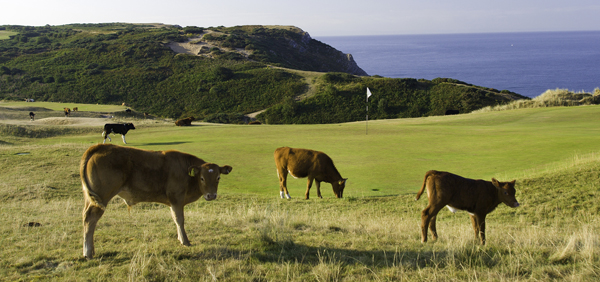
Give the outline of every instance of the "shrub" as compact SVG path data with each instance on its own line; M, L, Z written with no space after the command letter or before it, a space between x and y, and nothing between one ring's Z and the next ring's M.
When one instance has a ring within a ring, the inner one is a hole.
M184 33L199 34L205 31L204 30L204 29L200 27L194 26L188 26L183 29Z

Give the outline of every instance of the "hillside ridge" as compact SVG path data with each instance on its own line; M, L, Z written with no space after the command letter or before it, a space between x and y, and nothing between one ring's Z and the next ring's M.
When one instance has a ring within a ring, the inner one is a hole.
M527 99L515 93L475 86L449 78L441 78L432 80L396 79L367 75L356 63L351 56L310 37L309 33L293 26L265 26L203 27L149 24L106 23L102 24L76 24L38 27L6 25L0 27L11 34L8 39L0 40L0 99L103 104L126 104L138 111L169 118L193 117L210 122L233 123L248 122L247 116L262 112L255 117L261 122L290 123L324 123L356 121L363 115L365 89L369 87L376 94L372 99L372 119L442 115L450 108L464 113L486 106L494 106L515 99Z

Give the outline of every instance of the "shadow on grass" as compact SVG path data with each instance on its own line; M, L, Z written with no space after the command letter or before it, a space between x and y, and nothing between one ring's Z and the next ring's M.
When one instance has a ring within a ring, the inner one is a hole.
M400 266L416 269L427 267L445 267L450 264L477 267L491 268L500 263L497 258L475 248L468 248L458 253L446 251L432 250L427 247L420 250L397 250L393 251L377 250L352 250L341 248L319 247L290 243L285 244L277 243L269 244L250 250L237 250L227 247L209 248L200 253L162 253L166 255L171 255L177 260L194 260L229 259L260 262L261 263L278 263L293 262L298 264L309 265L328 264L346 266L362 265L370 268Z

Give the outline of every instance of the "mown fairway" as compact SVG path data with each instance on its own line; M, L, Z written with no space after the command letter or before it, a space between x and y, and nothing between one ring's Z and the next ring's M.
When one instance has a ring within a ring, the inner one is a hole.
M326 125L220 125L198 124L185 128L134 119L136 129L127 134L128 146L156 150L174 149L190 153L220 165L230 164L234 170L221 180L218 200L211 202L200 201L186 206L186 228L193 247L180 247L167 206L153 204L135 205L129 214L122 201L113 201L98 226L96 234L96 259L88 261L81 258L81 217L82 199L78 168L80 155L91 145L101 142L101 127L93 134L71 134L49 138L0 137L0 197L1 201L0 240L4 249L0 256L0 277L9 280L55 279L74 280L252 280L256 281L423 280L587 280L599 278L598 196L599 157L595 154L598 150L600 106L532 109L441 117L394 120L370 121L367 136L364 122ZM487 230L488 244L483 247L476 244L467 214L442 211L438 218L439 241L425 244L419 242L420 211L426 206L427 199L413 200L423 180L424 173L431 169L450 171L466 177L488 179L495 177L502 181L517 179L517 198L523 205L515 210L502 205L488 216ZM272 151L281 146L300 147L324 151L332 158L343 177L350 178L342 200L335 199L330 184L322 183L323 199L317 199L314 187L309 201L303 200L306 179L287 179L292 200L280 200ZM122 144L120 136L114 135L112 144ZM39 222L40 227L23 227L30 222Z

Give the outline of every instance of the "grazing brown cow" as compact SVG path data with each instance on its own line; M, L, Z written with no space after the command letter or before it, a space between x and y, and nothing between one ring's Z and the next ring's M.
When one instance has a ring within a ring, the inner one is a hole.
M416 197L417 201L427 187L428 205L422 212L422 223L421 228L422 242L427 242L427 227L431 230L433 239L436 240L438 236L436 228L436 216L441 209L446 205L453 213L459 210L467 211L470 215L476 238L480 238L481 244L485 244L485 219L488 213L492 212L500 203L504 202L507 206L515 208L520 206L515 197L515 180L508 182L500 182L492 177L492 182L481 180L475 180L466 178L446 172L441 172L432 170L427 172L424 178L424 182L422 187Z
M280 195L283 200L284 194L289 199L291 198L286 185L288 173L295 178L301 178L308 177L308 181L305 199L309 199L309 191L312 185L313 181L316 181L317 194L319 198L322 198L320 190L320 182L324 181L330 183L337 198L342 198L347 179L342 178L329 156L322 152L305 149L299 149L286 147L282 147L275 150L274 157L280 184Z
M69 117L71 112L72 111L68 108L64 108L64 111L65 117Z
M78 112L78 107L74 107L72 110L75 112Z
M83 154L80 165L80 173L85 203L83 211L83 255L89 259L94 257L94 248L93 237L97 222L103 214L109 201L117 195L124 199L129 207L140 202L156 202L170 206L171 214L177 227L178 240L184 245L189 246L190 244L184 228L184 206L199 199L202 195L206 201L216 200L218 186L221 174L227 174L232 171L232 167L227 165L222 167L212 163L208 163L192 155L172 150L166 151L156 151L144 150L108 144L98 144L91 147Z
M178 120L174 123L178 126L191 126L191 122L195 120L195 118L193 117L189 117L187 118Z

